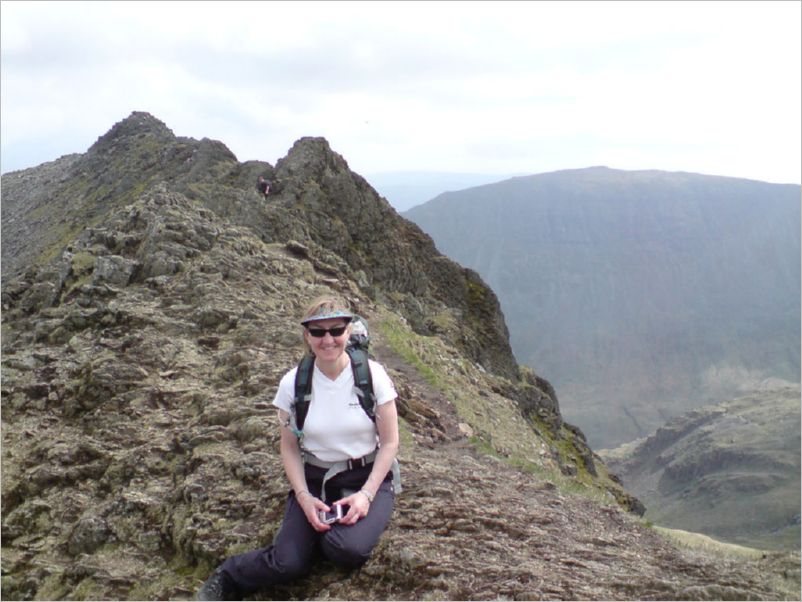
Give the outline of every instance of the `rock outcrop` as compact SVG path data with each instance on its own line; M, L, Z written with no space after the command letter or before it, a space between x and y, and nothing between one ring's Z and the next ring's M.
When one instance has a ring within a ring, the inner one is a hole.
M333 291L345 297L371 323L376 358L386 365L399 390L404 488L391 526L368 566L348 575L322 563L307 580L289 587L260 593L261 598L429 599L544 598L779 598L799 596L798 556L775 554L752 561L678 551L628 511L644 509L610 475L576 428L562 422L555 392L544 379L515 365L496 298L476 275L439 256L427 236L403 220L321 139L301 139L276 166L255 162L242 164L219 142L177 138L152 116L135 112L84 153L3 177L2 404L2 592L5 599L180 599L190 597L212 568L228 555L268 543L280 523L287 487L278 453L276 416L269 403L280 378L302 353L297 317L312 296ZM276 182L276 194L264 199L254 188L259 173Z

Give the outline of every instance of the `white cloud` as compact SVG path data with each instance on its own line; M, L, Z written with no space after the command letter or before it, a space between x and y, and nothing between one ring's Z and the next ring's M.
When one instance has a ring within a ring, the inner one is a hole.
M241 160L260 158L274 163L302 135L322 135L360 173L412 170L532 172L599 164L623 168L679 169L776 181L800 181L800 50L800 3L784 2L230 2L164 2L2 2L2 164L5 171L57 158L49 153L80 152L132 110L150 111L180 135L217 138L227 144Z

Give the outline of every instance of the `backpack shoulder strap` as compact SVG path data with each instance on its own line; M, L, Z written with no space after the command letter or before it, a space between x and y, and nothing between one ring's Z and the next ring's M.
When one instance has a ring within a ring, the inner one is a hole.
M358 347L350 346L346 350L350 358L354 379L354 383L361 407L372 421L376 421L375 411L376 405L376 397L373 389L372 376L370 370L367 351Z
M311 399L312 377L314 366L314 356L310 354L306 354L299 363L295 379L295 394L292 406L292 412L295 422L297 434L302 432L305 419L308 412L309 406Z

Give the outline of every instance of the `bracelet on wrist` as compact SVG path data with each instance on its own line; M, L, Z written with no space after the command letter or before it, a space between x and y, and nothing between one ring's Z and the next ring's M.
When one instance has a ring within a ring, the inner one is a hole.
M296 499L299 499L302 494L306 494L312 496L312 494L307 490L302 490L300 491L295 493L296 497Z
M370 493L370 492L365 489L361 489L360 492L361 493L365 495L370 503L372 503L374 499L375 495Z

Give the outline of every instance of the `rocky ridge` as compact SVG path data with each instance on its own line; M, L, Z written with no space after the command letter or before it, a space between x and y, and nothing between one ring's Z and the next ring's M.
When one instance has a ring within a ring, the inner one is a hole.
M52 262L73 237L155 185L168 182L170 189L200 203L233 224L245 226L264 242L301 242L323 270L353 278L366 292L402 313L419 333L443 335L489 370L517 381L518 368L509 345L508 332L495 295L472 270L465 269L438 253L430 237L398 215L362 178L348 169L347 163L320 138L302 138L275 167L259 162L238 163L235 156L220 142L176 137L163 123L146 113L134 113L103 136L83 155L66 157L37 169L7 174L4 178L2 265L4 280L33 266L40 267ZM264 174L275 183L269 204L259 203L254 184L258 174Z
M268 543L279 523L287 488L277 450L277 424L269 402L280 377L300 357L300 336L294 325L305 303L316 294L333 291L345 296L373 327L375 356L386 365L399 389L405 488L391 527L367 567L348 576L323 563L306 582L260 595L267 599L708 598L790 599L799 596L798 555L770 554L749 561L676 549L624 509L639 508L585 444L581 432L562 421L554 392L545 380L514 365L494 295L475 275L438 256L428 238L399 218L321 139L303 139L275 166L239 163L221 143L178 138L147 114L135 114L114 127L83 155L66 157L40 168L3 176L2 589L4 599L188 599L213 567L228 555ZM278 194L266 203L253 188L257 173L266 173L278 183ZM368 210L376 221L358 222Z

